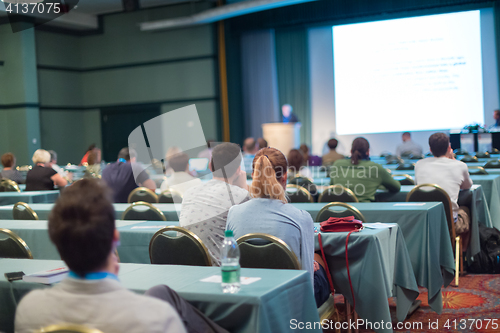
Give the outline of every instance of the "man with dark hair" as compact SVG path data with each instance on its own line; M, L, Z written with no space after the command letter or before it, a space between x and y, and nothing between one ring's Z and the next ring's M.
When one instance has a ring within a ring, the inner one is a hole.
M206 246L211 256L213 265L220 266L220 250L223 241L228 211L232 206L243 202L249 200L248 187L246 181L246 174L241 168L241 153L240 148L237 144L231 143L221 143L214 148L212 152L212 157L209 167L213 174L213 179L201 185L191 188L184 193L183 200L179 220L180 226L185 228L196 234L203 242Z
M188 173L189 167L189 156L184 153L180 153L173 156L169 159L169 165L173 170L175 172L165 179L161 185L161 192L165 191L169 189L172 189L178 192L182 195L190 188L196 186L201 185L202 181L198 178L194 177Z
M115 213L107 189L99 179L83 179L68 187L57 201L49 217L48 232L60 255L70 270L69 276L52 288L37 290L30 293L22 299L16 311L15 326L15 333L34 332L45 326L61 323L83 324L107 333L178 332L187 332L177 312L169 303L134 293L121 286L117 278L119 267L115 251L119 238L119 234L115 227Z
M254 138L250 137L246 139L245 140L243 146L243 159L245 170L249 174L252 170L252 165L255 155L258 151L259 150L257 142Z
M322 160L322 165L324 166L328 166L332 165L335 161L340 160L346 158L342 155L335 151L338 145L338 140L337 140L333 138L329 140L327 144L330 150L327 154L323 155Z
M452 204L453 212L453 217L456 223L455 227L457 235L463 234L464 247L467 248L469 237L470 212L467 207L459 207L458 202L458 198L460 190L468 190L472 185L472 181L469 175L468 168L466 164L455 159L448 136L444 133L435 133L429 137L429 144L431 152L434 156L420 160L416 163L415 170L415 179L417 184L436 184L443 188L449 196Z
M114 203L127 203L130 192L139 186L145 187L153 191L156 189L156 185L153 180L151 180L145 171L137 172L137 179L134 178L134 168L139 168L139 165L133 165L136 161L136 155L135 151L131 150L127 146L119 151L117 162L109 164L102 172L102 178L112 190Z
M1 162L3 166L3 170L0 173L0 178L10 179L10 180L14 181L19 184L25 183L25 179L24 178L19 171L15 169L16 163L16 159L15 157L12 153L8 152L10 153L6 153L1 156Z
M404 132L402 135L402 139L403 143L398 146L396 150L396 155L399 157L406 155L421 156L422 154L422 147L418 144L411 140L411 134L408 132Z
M263 137L257 139L258 147L259 151L261 149L266 148L268 147L268 143Z

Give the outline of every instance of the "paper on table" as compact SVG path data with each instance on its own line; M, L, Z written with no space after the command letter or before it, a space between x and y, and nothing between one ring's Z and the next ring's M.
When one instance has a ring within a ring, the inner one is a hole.
M260 280L262 278L258 277L240 277L240 283L243 285L248 285L255 282ZM204 282L217 283L221 283L222 281L221 275L214 275L210 276L199 281Z
M422 206L426 204L425 202L419 203L421 202L414 202L410 203L396 203L392 206Z
M130 228L132 229L160 229L166 227L166 225L157 225L155 226L134 226Z
M364 223L363 226L364 228L375 229L381 229L390 228L394 226L394 224L390 224L377 222L375 223Z

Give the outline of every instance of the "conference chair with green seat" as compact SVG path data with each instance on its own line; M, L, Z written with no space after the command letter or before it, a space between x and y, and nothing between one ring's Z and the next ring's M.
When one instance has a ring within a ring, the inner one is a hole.
M415 185L415 183L413 179L410 175L406 174L396 174L392 175L392 177L400 182L401 185Z
M32 254L27 244L15 233L8 229L0 228L0 258L30 259L34 259L33 258Z
M461 149L456 149L452 152L454 152L454 154L459 155L469 155L468 151L465 149L459 148Z
M493 148L489 151L487 152L491 155L492 154L500 154L500 150L497 149L497 148Z
M465 163L474 163L478 162L478 161L477 157L468 155L466 155L461 159L459 160Z
M288 180L288 184L292 184L300 186L308 190L310 194L314 197L318 195L318 191L316 186L311 178L306 177L298 175L298 176L292 178Z
M288 184L286 187L286 192L288 199L289 203L311 203L313 202L313 198L309 191L305 188L304 187L293 184Z
M391 155L386 157L386 164L391 165L404 163L404 161L400 158L396 156Z
M9 179L1 179L0 182L0 192L20 192L20 189L17 183L16 182Z
M442 202L444 206L452 247L452 249L455 244L455 285L458 286L459 280L459 272L463 272L463 260L462 241L461 237L456 235L451 201L446 191L436 184L422 184L417 186L408 193L406 200L408 202Z
M173 189L167 189L160 194L159 199L159 203L181 203L182 201L182 194L179 192Z
M315 222L322 222L327 220L331 217L337 217L337 218L350 216L354 216L354 218L364 223L366 222L366 220L362 213L356 208L346 203L340 202L333 202L326 205L318 212Z
M490 158L490 154L487 152L477 152L475 156L475 157L479 159L480 158Z
M122 216L122 220L137 220L158 221L166 221L166 218L163 213L158 208L147 202L143 202L139 201L140 202L135 202L130 205L124 212Z
M192 232L181 227L175 226L168 226L161 229L154 234L149 245L149 250L150 260L152 264L184 265L196 266L211 266L212 264L208 250L199 237Z
M136 188L129 194L128 199L128 203L132 203L141 201L143 202L154 203L158 203L158 196L151 190L145 187L139 187L137 188Z
M37 213L26 203L22 202L18 202L14 205L13 210L13 219L16 220L39 220Z
M410 154L409 157L409 159L416 160L423 159L425 158L421 153L420 155L416 154Z
M52 325L42 328L38 331L34 332L37 333L103 333L102 331L84 326L80 325L70 324L62 324L60 325Z
M491 160L484 164L483 168L488 169L500 168L500 160Z
M335 202L359 202L359 201L353 191L340 185L332 185L325 188L319 197L318 202L324 203Z
M468 168L468 170L470 175L488 175L488 173L483 167L479 166L472 166Z
M414 170L415 166L415 163L400 163L396 168L396 170Z

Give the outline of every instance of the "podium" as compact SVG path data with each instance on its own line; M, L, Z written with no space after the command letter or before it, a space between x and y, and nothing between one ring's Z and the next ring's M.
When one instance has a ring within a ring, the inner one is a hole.
M269 147L273 147L279 149L286 157L290 150L300 147L300 133L301 123L267 123L262 125L263 137L268 143Z

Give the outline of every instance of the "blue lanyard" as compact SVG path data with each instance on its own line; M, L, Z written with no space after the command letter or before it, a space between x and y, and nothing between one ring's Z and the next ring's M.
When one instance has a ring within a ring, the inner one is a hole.
M70 271L68 275L69 277L77 279L92 280L98 280L108 278L110 278L118 281L118 277L114 274L107 272L98 272L88 273L83 276L83 277L72 271Z
M123 158L119 158L119 160L118 161L123 163L127 163L127 161Z

